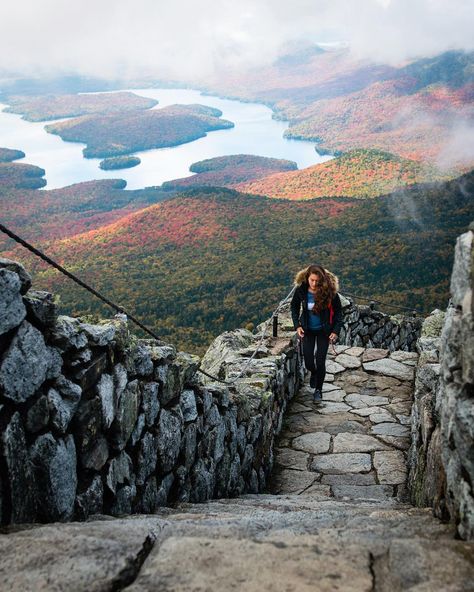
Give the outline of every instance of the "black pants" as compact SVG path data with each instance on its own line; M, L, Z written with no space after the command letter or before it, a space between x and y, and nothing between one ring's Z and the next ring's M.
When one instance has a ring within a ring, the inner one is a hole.
M314 331L306 330L303 339L303 354L306 368L312 373L316 373L316 388L321 390L322 388L326 372L325 363L330 340L323 330Z

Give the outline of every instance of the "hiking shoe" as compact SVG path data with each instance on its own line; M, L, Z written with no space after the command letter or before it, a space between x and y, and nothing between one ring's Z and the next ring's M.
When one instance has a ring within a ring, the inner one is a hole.
M320 389L316 389L314 392L313 397L313 401L316 402L321 402L322 400L322 393Z
M316 373L312 372L311 371L310 381L309 383L311 388L315 388L316 386Z

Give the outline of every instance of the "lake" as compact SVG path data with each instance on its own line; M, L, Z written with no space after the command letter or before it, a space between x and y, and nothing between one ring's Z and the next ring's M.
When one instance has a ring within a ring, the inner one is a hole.
M184 89L126 89L141 96L154 98L160 102L155 109L174 104L187 104L198 103L221 109L222 117L234 122L235 128L210 132L207 136L192 142L174 147L149 150L135 153L142 161L140 165L132 169L124 169L117 171L102 171L99 167L100 159L85 159L82 154L84 144L65 142L58 136L47 133L44 128L47 122L32 123L24 120L18 115L0 112L0 146L24 151L27 157L20 161L40 166L46 170L47 190L95 179L121 178L126 180L128 189L136 189L161 184L166 181L191 175L188 168L194 162L213 157L236 154L251 154L293 160L301 168L326 161L332 157L318 155L313 142L282 138L288 123L272 119L272 111L265 105L202 95L200 91ZM0 104L0 110L7 105Z

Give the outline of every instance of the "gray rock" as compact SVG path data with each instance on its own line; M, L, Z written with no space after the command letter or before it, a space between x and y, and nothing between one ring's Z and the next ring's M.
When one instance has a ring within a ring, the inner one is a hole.
M280 470L275 477L272 489L274 493L289 493L300 494L311 486L316 481L316 475L310 471L306 471L289 469Z
M44 291L30 290L23 300L26 307L28 320L33 324L38 327L45 329L53 327L57 320L57 308L54 302L52 294Z
M47 397L43 395L36 400L32 406L28 409L26 421L26 428L28 432L35 433L42 430L48 425L50 414L48 401Z
M293 469L306 471L309 457L308 453L306 452L290 449L292 448L277 448L275 451L275 463L281 467Z
M414 369L404 364L391 359L383 359L364 363L363 366L364 370L372 372L376 372L383 375L394 377L400 380L413 380L414 376Z
M248 424L246 436L247 436L247 441L251 444L255 444L262 432L263 424L263 418L261 414L259 414L251 417Z
M243 424L239 424L237 430L237 448L239 453L242 454L244 453L245 447L247 443L245 426Z
M128 383L128 375L125 367L121 364L116 364L113 371L114 391L114 397L115 405L117 405L123 394Z
M310 470L326 474L358 473L371 471L372 466L370 454L356 453L340 453L338 454L331 454L315 456L311 465Z
M33 466L38 498L38 510L42 519L46 521L63 521L71 519L74 514L74 505L76 496L77 480L76 451L73 436L69 435L64 439L57 440L50 434L46 434L39 437L31 447L30 455Z
M162 405L166 405L180 396L181 390L179 369L177 365L173 363L168 366L159 366L155 368L154 377L159 383L161 387L160 398L160 402Z
M150 514L155 513L159 506L158 492L158 488L157 484L156 477L151 477L146 483L143 489L142 499L141 504L141 512L146 514Z
M128 454L123 451L118 456L109 461L106 471L106 484L111 492L115 494L117 491L119 485L127 484L131 484L131 479L133 467L131 459Z
M104 347L110 344L114 341L117 329L117 326L111 322L107 322L98 325L94 325L82 322L81 327L90 343L96 346Z
M373 423L381 423L392 422L396 423L397 421L398 420L388 413L374 413L369 416L370 421ZM403 422L398 419L402 424L407 425L410 423L409 419L408 417L408 421L403 421ZM398 418L401 417L406 417L404 416L397 416Z
M106 352L97 353L90 363L76 371L73 375L74 380L79 384L84 392L86 392L93 389L103 373L107 370L109 363L108 356Z
M190 424L185 428L184 432L182 444L182 448L184 455L185 463L185 467L188 471L194 463L196 455L197 441L197 428L195 424Z
M216 464L220 461L224 454L225 446L224 442L225 442L226 431L224 419L219 424L208 433L208 453L214 460Z
M213 404L212 404L209 410L205 415L205 419L207 424L210 428L215 427L221 422L221 416L218 409L217 405Z
M66 316L60 315L57 319L56 323L52 332L51 337L53 344L59 347L63 351L68 351L72 349L79 350L85 348L88 344L87 337L83 330L83 327L79 320Z
M92 360L92 350L89 348L84 348L76 352L72 352L68 354L68 364L70 367L75 368L86 364Z
M191 502L202 502L211 498L213 494L215 482L215 478L213 461L207 463L203 460L199 459L191 471L191 480L192 484L191 497Z
M332 491L335 498L350 499L377 500L383 500L392 498L394 494L394 488L389 485L336 485L332 487Z
M371 433L375 435L387 436L404 437L409 436L410 431L408 427L401 425L397 423L382 423L372 426Z
M402 451L397 450L397 451L374 452L374 466L377 472L379 484L401 484L406 481L407 471L405 458Z
M127 485L120 488L117 492L112 505L110 509L110 513L114 516L122 516L131 514L134 502L136 495L136 485Z
M182 416L174 411L169 411L163 408L160 413L158 424L158 458L161 472L166 473L172 470L178 458L181 444L181 432L183 421Z
M356 409L371 407L388 404L390 401L388 397L373 395L368 395L355 393L351 393L345 397L344 401Z
M188 422L193 421L197 418L198 414L196 404L196 400L195 396L194 391L190 390L184 390L181 394L180 401L180 405L183 416L184 422Z
M115 415L114 385L113 377L109 374L102 374L96 387L97 395L101 401L103 424L104 429L108 429L111 425L114 419Z
M230 477L231 457L229 451L225 448L224 454L221 460L216 467L215 476L216 479L215 492L216 497L220 498L230 496L228 491Z
M415 361L419 358L419 355L415 352L399 351L395 351L390 354L390 359L392 359L400 362Z
M344 400L346 396L346 392L343 390L334 390L327 392L323 390L323 399L326 401L337 402L341 403L345 401Z
M151 382L149 383L145 383L142 388L142 404L145 415L146 425L150 427L150 426L154 425L160 409L160 405L158 397L159 395L159 384L155 382Z
M124 449L135 427L138 416L138 410L140 402L140 396L138 380L134 380L128 384L118 403L115 419L111 427L112 443L114 447L120 450Z
M389 355L389 350L387 349L373 348L369 348L365 350L365 351L362 357L362 362L369 362L385 358Z
M95 475L87 488L76 496L75 509L75 516L80 520L85 520L91 516L97 514L101 514L103 511L103 504L104 488L100 475Z
M81 388L74 383L68 380L63 376L59 376L55 382L55 388L49 388L47 396L50 412L51 424L61 433L65 433L74 414L75 414L81 398L82 392Z
M158 506L162 506L166 504L168 500L171 488L175 480L173 474L169 474L164 477L161 482L158 488L157 502Z
M35 522L37 518L36 511L37 502L36 487L31 465L27 453L25 434L20 415L17 411L9 422L1 435L2 445L2 455L5 459L6 469L9 484L11 509L11 523Z
M455 255L451 279L450 292L452 296L453 305L458 307L462 306L463 300L466 293L471 287L470 282L471 277L473 232L466 232L457 238L455 250Z
M137 462L137 485L143 485L147 479L156 469L157 458L158 438L147 432L140 442L138 451Z
M361 366L361 362L359 358L353 356L346 353L342 353L336 357L335 362L343 366L344 368L351 369L359 368ZM353 348L357 351L363 348Z
M126 367L130 375L145 377L151 376L153 372L153 365L151 349L142 343L140 342L134 346L127 357Z
M241 480L241 463L240 458L237 453L232 460L230 466L229 474L228 493L229 496L233 496L238 495L242 493Z
M46 375L46 379L49 380L55 379L60 377L63 365L63 359L60 352L57 348L53 347L47 347L50 356L49 365Z
M368 435L349 433L339 433L334 437L333 448L333 453L358 452L371 452L377 450L387 450L389 447L382 443L376 438Z
M133 449L141 438L146 422L144 413L141 413L138 417L137 421L131 435L129 440L129 444Z
M330 445L331 437L329 433L321 432L311 432L313 433L304 434L296 438L292 442L292 448L314 454L328 453Z
M346 368L342 365L334 361L330 360L328 360L326 364L326 369L329 374L337 374L342 372L346 370Z
M176 357L176 350L174 346L170 345L163 345L159 346L155 345L150 347L150 351L152 360L155 365L163 364L167 365L169 362L173 361Z
M1 335L20 325L26 316L26 310L20 292L21 284L18 275L6 269L0 268L0 335Z
M4 396L18 403L24 402L35 393L45 380L52 362L52 355L50 349L46 346L42 334L27 321L23 321L3 357L0 367L0 386L4 391Z
M178 352L176 359L176 364L179 370L180 384L182 389L185 385L189 385L192 381L200 364L200 359L198 356L186 353L187 352Z
M352 410L350 406L346 404L341 402L337 402L325 401L323 397L322 403L318 407L318 412L324 415L349 411Z
M369 473L358 473L336 474L326 474L322 476L321 483L333 486L353 486L376 485L375 472L371 472Z
M30 288L32 283L31 278L29 274L25 269L23 265L15 261L2 257L0 260L0 270L3 269L7 270L16 274L19 278L21 286L20 291L22 295L26 294Z
M75 433L79 456L82 466L88 469L93 469L98 471L104 466L108 459L109 451L107 440L102 432L103 421L102 416L102 406L99 398L81 401L74 419Z

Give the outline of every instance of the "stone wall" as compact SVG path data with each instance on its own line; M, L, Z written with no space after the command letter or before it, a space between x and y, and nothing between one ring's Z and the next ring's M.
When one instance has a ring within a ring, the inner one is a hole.
M373 309L369 306L357 305L348 299L342 298L344 324L340 334L339 344L344 345L388 349L392 351L398 350L409 351L416 351L416 342L420 335L423 319L415 316L389 315Z
M295 351L290 339L275 345L268 341L240 379L230 386L205 382L197 371L199 358L175 350L172 346L152 340L139 340L130 334L126 319L122 316L94 325L57 314L52 295L30 290L31 279L20 265L0 259L0 515L2 523L46 522L85 518L96 513L116 515L154 511L158 506L179 501L202 501L215 497L231 497L246 492L262 492L272 467L274 435L280 428L287 400L296 390L301 377ZM258 338L246 331L240 330L220 337L211 348L207 360L222 377L238 373ZM225 364L212 358L215 351L225 352Z
M470 231L458 238L455 251L455 259L451 282L451 303L445 314L437 312L425 321L419 345L420 357L415 386L415 397L412 415L412 444L409 456L409 486L413 503L422 506L432 506L437 516L450 520L456 524L459 536L464 539L474 539L474 340L473 299L474 254L473 247L474 227L471 223Z

